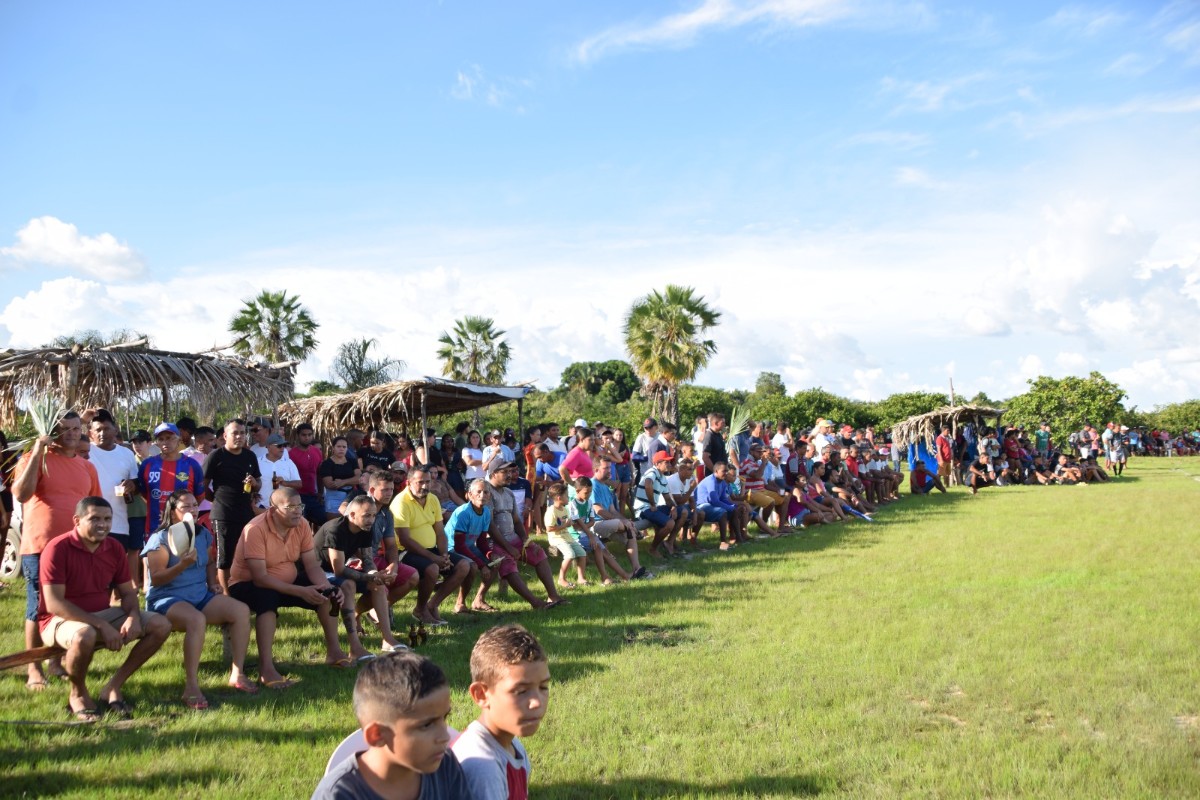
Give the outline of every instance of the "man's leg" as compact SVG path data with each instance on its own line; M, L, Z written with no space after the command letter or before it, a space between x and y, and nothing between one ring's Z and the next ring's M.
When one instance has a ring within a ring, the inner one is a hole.
M344 596L344 602L339 603L337 611L341 617L344 626L346 630L350 647L350 657L357 659L370 654L362 644L358 631L358 626L354 611L356 606L357 599L356 595L357 587L356 581L346 580L341 584L340 589ZM369 597L370 591L361 593Z
M123 697L121 691L124 684L150 657L159 650L170 634L172 624L164 616L157 614L143 614L143 636L132 649L126 659L99 695L101 700L111 703L122 701Z
M325 642L327 655L325 663L329 665L343 664L349 656L341 649L338 633L338 619L334 604L327 599L315 608L321 626Z
M96 704L88 692L86 684L87 671L93 658L95 648L99 640L98 632L90 626L76 633L63 659L63 664L70 684L69 705L72 712L96 708Z
M449 573L427 602L427 612L432 619L437 622L442 622L439 612L439 606L443 600L470 576L472 562L465 558L460 558L453 564Z
M429 615L428 608L428 603L440 576L438 565L432 563L420 567L420 575L413 612L418 621L426 623L432 622L434 618Z

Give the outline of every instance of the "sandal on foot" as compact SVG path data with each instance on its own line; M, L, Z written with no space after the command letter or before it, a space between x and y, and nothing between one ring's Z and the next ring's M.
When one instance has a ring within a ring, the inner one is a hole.
M258 688L249 679L242 675L237 680L229 681L227 685L236 690L249 694L257 694Z
M471 610L475 612L488 613L495 613L499 610L489 605L489 604L484 603L481 605L472 605Z
M38 692L42 691L49 687L49 683L43 678L35 680L30 680L25 683L26 687L29 691Z
M98 709L93 707L75 710L69 703L65 706L68 714L74 717L77 722L84 723L95 723L100 721L102 715Z
M270 680L260 677L258 682L263 686L269 689L278 691L288 689L298 684L301 680L284 677L274 680Z
M350 669L354 664L354 660L349 656L345 656L332 662L325 662L326 665L337 669Z
M104 704L108 713L113 714L117 719L124 720L128 720L132 718L132 706L125 699L117 699L119 700L110 701Z
M209 709L209 702L202 696L194 695L192 696L184 696L182 699L185 706L192 710L200 711Z
M355 663L360 665L365 663L378 657L373 653L365 653L364 655L360 656L355 659Z

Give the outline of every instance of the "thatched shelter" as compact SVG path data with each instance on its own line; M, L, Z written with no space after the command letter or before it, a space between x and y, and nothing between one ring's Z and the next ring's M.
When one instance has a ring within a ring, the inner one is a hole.
M371 387L350 393L293 400L279 406L278 413L290 426L306 421L313 425L317 439L324 441L351 428L364 430L400 427L406 430L426 426L426 417L455 414L513 400L517 400L520 417L523 397L531 390L531 386L497 386L462 382L427 377L422 380L398 381Z
M967 405L945 406L926 413L911 417L893 426L892 431L893 443L901 446L918 445L923 444L931 453L934 448L934 441L944 425L950 425L955 434L961 426L972 423L976 429L982 426L998 426L1004 410L984 406L965 404Z
M211 416L219 408L232 406L243 408L271 408L292 392L294 362L269 365L212 351L201 353L180 353L147 348L144 340L98 347L76 345L25 350L0 350L0 424L14 427L19 416L19 404L32 396L56 396L75 409L144 401L161 402L164 418L168 418L172 402L186 401L202 416Z

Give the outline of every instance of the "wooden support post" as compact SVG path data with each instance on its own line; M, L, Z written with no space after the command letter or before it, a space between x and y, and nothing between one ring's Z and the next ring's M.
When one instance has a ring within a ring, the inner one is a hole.
M518 443L522 448L524 445L524 431L525 433L523 415L523 397L518 398Z
M421 424L418 441L428 450L428 445L426 445L427 416L426 413L426 392L422 388L421 395ZM426 451L426 460L428 461L430 454Z

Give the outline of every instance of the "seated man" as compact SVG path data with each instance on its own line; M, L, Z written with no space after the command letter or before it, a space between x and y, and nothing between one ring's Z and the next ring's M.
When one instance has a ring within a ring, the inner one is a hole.
M620 545L629 556L631 567L631 577L635 579L652 578L653 574L640 564L638 547L637 529L634 523L623 516L617 506L616 497L612 490L605 482L609 477L612 466L606 461L601 461L596 468L596 475L592 483L591 503L598 520L593 525L593 529L602 540Z
M942 482L940 473L936 475L928 471L924 461L917 459L910 475L910 490L912 494L923 495L930 493L935 488L945 494L946 489Z
M376 501L368 494L360 494L347 502L344 515L325 523L314 536L314 544L318 558L328 580L342 580L341 589L344 596L355 596L355 588L366 598L375 612L383 633L383 649L386 653L404 646L393 637L388 620L388 574L375 569L372 545L372 532L377 513ZM351 649L350 656L360 663L373 657L361 644L358 631L358 621L354 613L359 601L342 605L341 611Z
M738 537L736 526L731 536L729 528L737 507L729 498L729 486L726 480L729 467L724 461L713 464L712 472L699 482L694 491L697 512L702 514L705 522L714 523L718 528L720 540L719 550L726 550L735 545Z
M280 675L273 661L273 644L279 607L298 607L316 611L322 628L327 652L326 664L340 668L349 668L354 662L340 647L334 609L352 605L353 598L346 598L326 577L317 558L311 528L303 516L304 507L297 490L285 487L272 492L270 508L246 525L236 545L230 572L229 595L246 604L256 616L255 627L259 661L259 682L271 689L286 689L299 682Z
M385 615L374 607L374 598L368 594L361 596L355 607L360 622L358 628L362 629L361 620L365 616L379 626L388 643L393 635L391 607L407 594L417 588L419 580L417 572L401 562L396 540L394 519L389 507L394 497L394 476L389 470L370 473L368 481L367 492L375 502L377 511L371 530L371 550L375 569L384 574L384 582L387 587Z
M676 472L667 477L668 491L671 495L679 512L678 527L680 534L680 546L690 544L695 551L702 552L698 539L698 533L705 520L703 512L697 508L694 493L696 482L694 475L695 466L693 460L681 459L678 464Z
M993 466L990 461L990 457L986 451L981 451L976 461L969 466L967 476L967 484L970 488L972 496L976 494L980 488L996 485L996 474Z
M1052 481L1052 472L1049 466L1045 462L1044 458L1040 452L1033 457L1033 463L1031 467L1028 471L1024 483L1027 485L1049 485Z
M656 529L650 550L653 555L662 558L675 554L673 541L678 523L678 511L668 490L667 478L673 471L673 456L666 450L660 450L653 455L651 468L644 471L641 476L641 481L636 487L634 507L635 514L640 518L648 521Z
M165 616L138 610L138 594L132 582L124 547L108 535L112 519L111 505L101 497L91 496L79 500L73 516L74 529L51 539L41 554L39 567L40 595L37 619L43 641L68 650L63 660L71 686L67 710L81 722L96 722L101 715L86 686L87 671L98 645L115 652L137 639L128 656L99 694L100 701L121 719L130 717L130 707L123 697L122 686L166 641L172 626ZM112 586L120 594L121 606L109 607Z
M440 501L429 490L431 480L426 466L416 466L410 471L405 489L393 499L391 508L395 521L397 542L404 551L403 563L418 571L419 582L412 616L419 622L436 626L448 624L440 615L439 608L444 600L471 576L473 562L464 556L453 552L447 539L443 525Z
M761 515L758 522L759 527L770 536L774 537L792 531L786 520L787 504L787 496L777 491L768 491L763 478L765 466L763 455L764 448L762 444L755 442L749 446L749 455L741 462L739 469L742 476L747 500ZM780 521L777 530L767 522L773 510L778 516Z
M491 510L491 526L488 532L488 539L491 546L486 555L493 562L500 559L495 569L503 585L509 585L535 607L539 607L526 593L528 589L518 569L518 561L531 566L547 591L548 599L543 607L552 608L565 602L555 586L552 569L546 554L538 544L528 541L528 535L523 523L522 512L509 485L520 474L517 465L494 461L490 466L487 480L491 490L484 501Z

